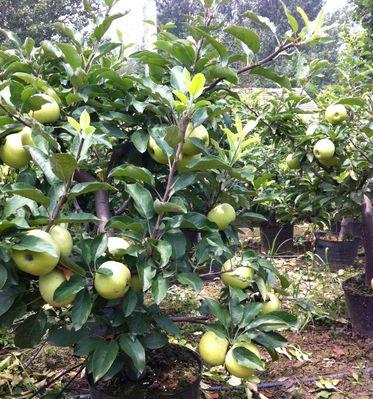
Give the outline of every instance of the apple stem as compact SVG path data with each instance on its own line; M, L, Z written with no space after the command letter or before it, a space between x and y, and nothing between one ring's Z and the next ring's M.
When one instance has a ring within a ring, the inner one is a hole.
M177 163L181 154L183 146L184 146L186 133L188 125L190 121L189 117L185 117L181 123L181 128L182 138L180 142L177 147L175 155L169 171L166 187L164 194L162 198L162 202L167 203L170 199L170 195L173 184L174 173L175 173ZM152 238L154 239L158 238L159 228L162 218L161 213L158 217L153 231Z

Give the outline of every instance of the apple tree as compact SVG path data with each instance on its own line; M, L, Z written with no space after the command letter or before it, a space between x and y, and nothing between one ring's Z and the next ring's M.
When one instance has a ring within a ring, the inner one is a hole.
M172 317L161 306L171 284L188 285L199 291L203 288L199 270L213 261L224 265L222 270L206 272L222 276L225 286L218 300L206 299L201 309L208 321L207 330L226 344L223 361L231 373L244 378L265 366L254 343L266 348L275 359L276 349L287 341L277 332L294 326L296 319L281 309L273 287L280 291L288 286L287 280L266 260L249 251L235 253L232 243L237 242L237 224L245 210L241 208L244 184L251 184L254 168L243 159L255 141L251 133L257 122L257 116L243 125L238 118L233 124L228 98L238 96L232 89L244 72L258 74L280 83L284 81L267 65L279 55L306 44L320 42L325 34L320 15L313 23L299 10L306 26L301 30L286 8L291 29L271 55L262 60L257 58L260 42L254 30L235 25L224 27L224 33L234 37L244 50L232 53L226 49L220 24L213 23L221 2L204 0L204 14L185 26L191 34L186 38L175 37L169 30L173 25L162 26L156 38L154 51L140 51L130 57L138 62L135 73L129 69L122 42L109 42L104 36L112 21L122 15L110 15L114 0L105 0L107 10L103 16L94 18L92 33L86 36L66 26L57 25L66 40L60 43L45 40L37 47L30 37L23 42L13 33L4 30L12 46L1 48L0 117L0 158L9 172L1 189L0 250L0 327L15 329L15 342L18 347L33 347L44 338L59 346L73 346L77 355L88 357L87 368L96 381L105 376L112 376L122 370L139 379L152 350L167 345L167 335L177 335L179 330ZM250 14L251 19L269 29L266 20ZM86 12L92 12L86 1ZM198 241L191 239L197 232Z

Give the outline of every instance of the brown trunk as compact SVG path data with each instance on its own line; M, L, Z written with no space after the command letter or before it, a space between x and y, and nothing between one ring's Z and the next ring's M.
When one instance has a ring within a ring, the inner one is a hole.
M365 278L366 284L370 287L372 283L373 275L373 214L372 203L366 194L364 197L362 207L362 216L363 244L365 251L366 266L365 273Z
M339 240L343 241L346 236L349 235L353 235L353 219L351 218L343 218L341 223L341 227L338 235Z

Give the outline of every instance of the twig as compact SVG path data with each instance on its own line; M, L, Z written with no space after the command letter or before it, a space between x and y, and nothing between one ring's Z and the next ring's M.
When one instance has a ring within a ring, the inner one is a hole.
M83 364L79 370L76 373L73 378L71 378L69 382L65 385L61 391L57 394L56 399L60 398L61 396L68 388L78 376L82 371L85 367L86 366L84 362Z
M187 127L190 121L191 120L187 117L182 120L181 127L182 138L179 144L178 144L174 159L171 166L169 173L165 191L162 201L166 203L170 200L170 195L173 183L173 179L176 168L177 163L181 154L183 146L185 142L185 138ZM159 227L162 219L162 215L158 215L158 217L153 231L152 238L156 239L158 236Z
M239 69L238 68L237 75L239 75L260 66L264 65L272 61L278 57L278 55L287 50L291 48L296 47L301 45L300 38L299 38L294 42L292 42L285 44L280 45L273 53L261 60L255 63L248 65L245 66ZM211 90L219 83L225 79L223 78L219 78L214 81L208 85L205 91Z
M21 123L26 126L31 127L32 127L31 125L26 122L21 118L13 114L9 111L8 111L6 107L2 106L4 105L0 103L0 107L7 115Z
M204 316L198 316L192 317L194 316L185 317L181 317L173 316L175 317L171 317L171 320L175 322L183 322L201 324L206 324L209 319L208 317Z
M128 207L131 201L131 197L129 197L115 212L114 210L114 215L117 216L118 216L124 213L124 212Z
M46 229L48 233L52 227L55 223L61 211L64 204L66 203L68 194L73 182L74 177L74 173L73 173L65 185L64 192L60 198L59 199L56 206L53 211L50 221ZM84 142L84 138L82 136L79 143L78 151L77 149L76 161L78 162L80 158Z

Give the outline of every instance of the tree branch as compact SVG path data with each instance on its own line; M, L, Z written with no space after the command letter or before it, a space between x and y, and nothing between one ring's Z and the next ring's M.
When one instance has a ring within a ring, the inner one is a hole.
M198 316L192 317L194 316L184 317L178 317L174 316L176 317L171 317L171 320L175 322L183 322L201 324L205 324L208 322L209 318L205 316Z
M175 173L177 163L181 154L183 146L185 142L185 137L187 128L190 121L189 117L187 117L182 120L181 126L181 130L182 138L179 144L178 144L176 152L169 173L165 191L163 196L162 201L166 203L169 202L171 189L172 189L174 173ZM158 237L159 227L162 219L162 215L158 215L158 217L153 231L152 238L156 239Z
M31 128L32 126L26 122L21 118L13 114L9 111L8 111L6 107L4 107L0 102L0 108L10 117L16 120L26 126Z
M95 198L95 206L96 214L100 221L98 226L98 230L101 234L105 232L105 227L106 223L110 220L111 216L110 208L109 203L109 195L107 191L100 190L94 192ZM75 179L80 182L97 182L98 180L87 172L83 170L79 169L75 171L74 178ZM109 236L112 232L108 232Z
M291 48L297 47L301 45L300 38L298 38L295 42L291 42L286 44L280 45L273 53L261 60L255 63L248 65L245 66L237 70L237 75L239 75L255 68L266 64L272 61L278 57L278 55L287 50ZM225 79L223 78L219 78L214 81L208 85L205 91L211 90L218 84Z

